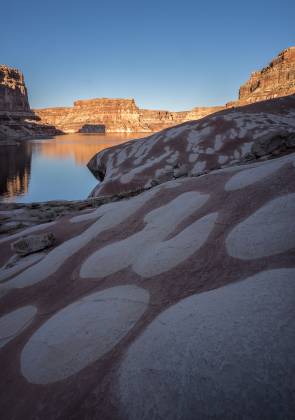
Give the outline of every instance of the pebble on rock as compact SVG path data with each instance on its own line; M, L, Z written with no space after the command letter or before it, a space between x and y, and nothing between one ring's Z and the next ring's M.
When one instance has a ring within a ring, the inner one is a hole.
M22 256L37 252L50 247L54 244L55 240L55 236L51 233L45 233L37 235L32 235L25 237L21 238L11 244L11 249L19 255Z

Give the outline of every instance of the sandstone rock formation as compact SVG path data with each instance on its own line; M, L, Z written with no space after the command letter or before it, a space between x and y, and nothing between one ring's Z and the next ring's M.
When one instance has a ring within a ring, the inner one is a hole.
M28 100L27 90L24 82L24 78L22 73L18 70L14 68L9 67L5 65L0 65L0 115L6 114L8 112L14 114L18 114L28 116L33 116L33 113L31 112Z
M199 119L226 108L241 106L251 103L295 93L295 47L290 47L282 52L265 68L252 74L250 80L240 87L239 99L223 106L209 107L196 107L189 111L175 112L164 110L155 110L139 109L133 99L109 99L105 98L75 101L73 107L48 108L35 110L36 114L45 122L56 126L65 132L77 132L83 130L83 125L89 125L88 133L92 130L90 126L103 125L106 132L153 132L188 121ZM92 132L96 132L95 127Z
M259 71L252 72L250 79L245 84L240 87L239 94L239 99L236 105L241 105L289 95L295 93L295 47L293 46L282 51L276 58L272 60L268 66Z
M196 107L189 111L175 112L164 110L152 110L140 109L136 104L134 99L112 99L104 98L74 101L74 107L63 107L39 109L35 110L33 114L29 107L26 88L22 74L17 70L4 66L0 66L0 119L2 117L0 128L0 138L12 138L16 131L19 137L50 135L56 134L55 127L64 132L153 132L188 121L200 119L207 115L217 112L225 108L234 107L291 94L295 92L295 47L291 47L281 52L267 67L259 71L252 73L251 78L239 89L239 99L223 106L209 107ZM39 117L41 121L38 125L31 122L24 126L23 119L20 123L14 118L20 115L33 118ZM9 119L8 115L13 116L13 122Z
M139 110L133 99L114 99L100 98L102 99L83 100L75 101L73 108L52 108L35 110L36 114L41 118L41 120L54 125L65 132L78 132L86 125L96 125L105 126L105 132L122 132L145 131L146 127L140 125L140 119Z
M38 121L39 119L30 108L28 98L27 91L22 73L18 70L5 65L0 65L0 142L7 141L38 137L47 137L58 134L61 134L61 130L56 130L54 126Z
M188 174L195 176L251 159L258 155L257 150L264 148L264 155L277 152L282 153L285 149L293 149L293 138L295 131L295 94L287 97L262 102L232 109L228 109L206 117L200 120L182 124L136 141L131 141L103 151L99 153L90 160L88 167L102 181L93 192L93 196L106 195L112 195L122 191L141 190L148 188L152 185L172 179L183 165ZM257 146L252 148L254 142Z
M55 126L65 132L85 132L85 126L88 127L87 132L97 132L97 127L104 127L106 132L149 132L158 131L164 128L179 124L184 121L198 119L211 113L219 111L222 107L195 108L191 111L177 112L173 112L162 110L153 110L139 109L134 99L115 99L102 98L98 99L84 100L75 101L73 107L69 108L62 107L56 108L38 109L34 112L40 117L42 121Z
M3 418L23 419L23 412L30 419L120 419L179 420L242 418L246 420L275 419L292 420L295 412L295 354L294 350L295 260L295 156L293 138L295 130L295 95L225 111L160 132L147 138L105 150L92 160L91 165L103 178L95 193L98 207L80 210L49 223L32 227L0 239L0 371L0 410ZM36 256L26 256L15 264L10 245L18 236L31 234L33 230L55 234L56 247Z

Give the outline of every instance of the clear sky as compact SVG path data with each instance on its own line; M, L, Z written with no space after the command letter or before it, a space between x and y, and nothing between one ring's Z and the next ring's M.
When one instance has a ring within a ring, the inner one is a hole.
M236 98L239 85L248 79L250 72L267 64L280 50L295 44L295 0L217 0L213 1L173 0L42 0L15 0L1 2L0 19L0 62L21 69L24 73L32 107L61 106L70 106L74 100L98 97L134 97L141 108L183 110L198 106L217 105Z

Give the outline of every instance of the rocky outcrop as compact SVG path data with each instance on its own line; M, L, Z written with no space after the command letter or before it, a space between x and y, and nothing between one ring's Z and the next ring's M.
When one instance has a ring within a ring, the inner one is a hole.
M5 65L0 65L0 116L4 114L5 116L8 112L12 116L16 115L25 116L34 116L29 106L27 90L25 84L23 74L18 70L14 68L9 67Z
M81 100L74 102L73 108L54 108L35 110L35 113L45 122L56 126L65 132L79 132L85 125L90 126L104 126L106 132L121 132L148 131L148 128L143 126L140 121L140 117L139 110L133 99L113 99L102 98L90 100Z
M263 156L276 155L280 155L290 149L295 150L295 131L290 133L281 131L277 132L270 132L255 140L253 144L251 149L251 153L253 157L259 158Z
M53 125L38 121L35 120L35 117L30 117L30 119L17 116L6 115L5 117L0 118L0 145L3 144L11 144L15 141L22 140L37 138L49 138L53 136L62 134L64 133Z
M0 65L0 145L8 141L32 138L49 137L58 134L62 134L61 130L58 130L52 125L39 121L39 117L34 114L29 105L27 90L25 84L23 74L18 70L5 65Z
M245 84L240 87L238 104L241 105L288 95L295 93L295 47L291 47L282 51L275 59L271 61L269 65L261 70L252 73L250 79Z
M102 181L93 192L93 196L112 195L123 191L142 190L171 179L184 170L192 176L196 176L250 159L257 155L258 146L252 151L253 144L260 144L260 149L264 147L264 155L277 152L278 147L281 153L294 147L290 135L295 133L295 95L222 111L197 121L188 122L165 130L148 137L106 149L92 158L88 165L89 169Z
M295 95L225 111L169 129L143 139L105 150L91 162L105 177L96 191L98 207L67 213L53 222L39 225L0 238L0 353L0 410L4 419L13 419L41 419L173 420L218 419L293 419L295 410L294 298L295 294L295 156L292 137L295 129ZM16 259L9 245L18 238L32 234L34 228L34 232L53 233L56 238L55 248ZM30 210L41 210L43 205L34 204Z
M154 110L140 109L136 104L134 99L114 99L104 98L74 101L74 107L64 107L37 109L32 113L29 107L26 88L22 74L15 69L0 65L0 115L7 119L7 113L24 113L28 116L40 118L39 133L33 133L35 125L22 130L22 123L16 128L19 136L25 137L39 134L43 132L47 135L53 133L55 127L64 132L78 132L97 133L108 132L112 133L119 132L155 132L187 121L196 120L226 108L242 106L246 104L288 95L295 92L295 47L291 47L281 52L267 67L259 71L252 73L250 80L240 87L239 94L239 99L223 106L209 107L196 107L189 111L175 112L164 110ZM6 138L12 135L9 129L15 130L15 121L11 123L2 121L2 128L0 125L0 138ZM3 125L7 127L4 131Z
M295 47L291 47L281 52L265 69L252 73L250 80L240 87L238 100L230 102L223 106L209 107L196 107L189 111L175 112L164 110L155 110L139 109L133 99L109 99L105 98L75 101L73 107L40 109L35 111L42 121L55 126L66 132L79 132L86 124L89 128L87 132L96 131L95 126L103 125L106 132L153 132L188 121L199 119L226 108L236 107L273 98L290 95L295 92Z
M36 109L35 113L40 117L42 121L55 126L65 132L85 132L84 127L88 127L87 132L97 132L97 127L104 127L106 132L114 133L117 132L153 132L187 121L200 118L211 113L219 111L223 107L209 107L195 108L190 111L176 112L172 112L164 110L152 110L140 109L136 104L134 99L117 99L99 98L101 99L83 100L75 101L73 107L69 108L62 107L58 108Z
M24 238L17 239L16 241L11 244L11 248L13 252L14 252L18 255L23 257L30 254L35 253L53 246L55 239L54 235L51 233L43 233L45 234L29 235Z
M152 110L140 109L140 119L141 123L149 128L149 131L159 131L165 128L180 124L186 121L196 120L208 115L220 111L225 107L217 106L215 107L196 107L189 111L174 112L162 110Z

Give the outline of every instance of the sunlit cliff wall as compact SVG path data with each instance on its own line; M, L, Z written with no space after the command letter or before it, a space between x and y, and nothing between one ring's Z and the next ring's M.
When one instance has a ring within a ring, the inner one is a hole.
M0 114L4 112L14 113L12 114L18 113L31 115L32 114L29 106L27 90L24 82L24 78L22 73L18 70L5 65L0 65Z
M83 100L75 101L73 107L48 108L35 110L35 113L40 117L42 121L54 125L65 132L78 132L85 125L105 125L105 131L114 133L119 132L151 132L160 130L189 120L198 119L204 116L222 109L222 107L196 108L190 111L176 112L172 112L165 110L152 110L140 109L136 104L134 99L118 99L98 98L100 99Z
M66 132L78 132L85 125L105 125L105 132L153 132L188 121L199 119L228 107L245 105L251 103L295 93L295 47L291 47L281 52L267 67L259 71L254 72L246 83L240 87L238 100L229 103L223 106L209 107L196 107L189 111L173 112L166 110L152 110L140 109L136 104L134 99L112 99L104 98L75 101L73 107L39 109L35 111L42 121L55 126Z
M240 87L239 92L239 97L238 101L229 104L232 105L239 106L260 101L286 96L295 93L295 47L293 46L284 50L265 67L262 70L253 72L247 82Z

